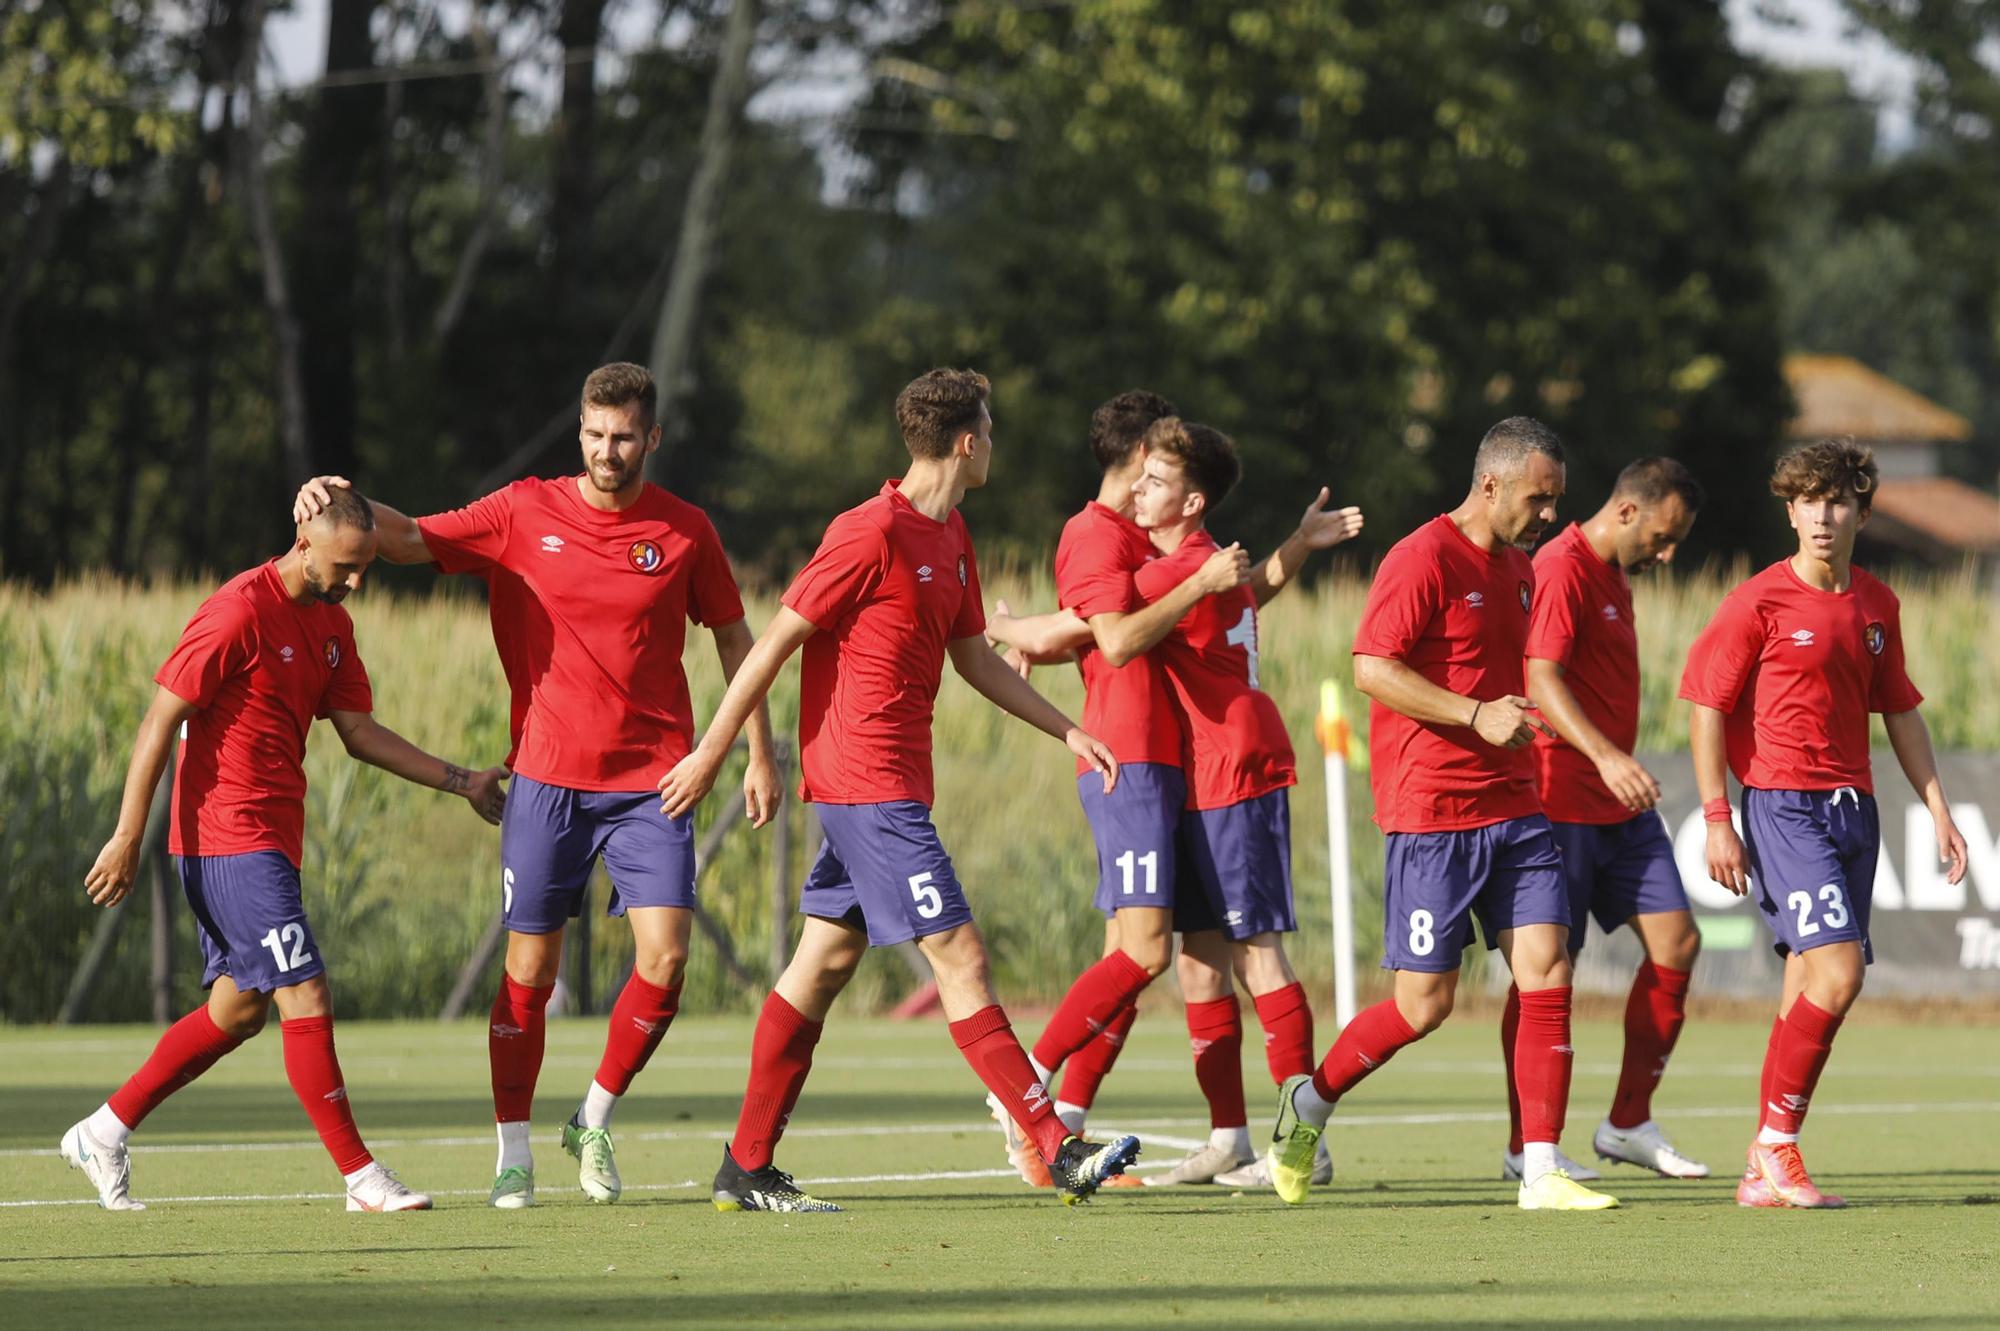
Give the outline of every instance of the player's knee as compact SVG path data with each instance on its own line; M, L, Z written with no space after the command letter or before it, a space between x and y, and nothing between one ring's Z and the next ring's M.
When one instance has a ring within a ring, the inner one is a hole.
M687 950L684 945L645 949L635 957L635 969L646 983L662 989L673 989L681 984L687 960Z
M1693 969L1701 948L1700 932L1692 926L1661 945L1652 959L1656 965L1678 971L1687 972Z
M1455 1000L1455 990L1451 986L1414 993L1399 993L1395 1000L1398 1011L1417 1036L1422 1037L1438 1029L1453 1012Z
M1141 938L1128 940L1122 944L1120 949L1135 963L1145 969L1150 977L1156 979L1166 971L1171 961L1171 941L1169 937L1156 938Z
M217 1021L218 1027L236 1041L246 1041L260 1033L268 1021L268 1008L263 1006L245 1006L230 1010L223 1019Z

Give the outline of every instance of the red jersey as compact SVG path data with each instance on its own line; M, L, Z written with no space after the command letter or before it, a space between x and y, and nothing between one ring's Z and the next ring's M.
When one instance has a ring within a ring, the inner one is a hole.
M540 630L530 620L519 629L520 663L529 666L530 699L514 770L534 780L575 790L636 792L650 789L693 744L692 705L681 661L687 621L714 627L743 618L740 595L715 530L702 510L648 483L637 503L620 513L596 509L583 501L576 476L521 480L464 508L419 519L418 525L437 564L447 572L475 571L494 564L522 578L546 622L547 661L538 672L531 657Z
M1617 747L1630 754L1637 741L1640 700L1639 654L1630 583L1623 569L1598 557L1578 525L1572 525L1541 547L1534 557L1535 585L1525 656L1554 662L1564 668L1564 680L1586 718ZM1532 748L1539 795L1546 815L1556 822L1602 825L1623 822L1634 815L1602 781L1593 762L1566 741L1537 733Z
M344 608L320 602L294 603L272 561L235 576L199 606L154 681L198 709L185 723L175 778L169 837L169 853L185 856L215 856L278 850L298 867L302 854L307 734L314 719L337 711L372 712L370 683L354 643L351 620Z
M1869 712L1895 713L1915 709L1923 699L1906 674L1898 599L1886 586L1860 568L1852 568L1847 592L1822 591L1802 581L1786 558L1732 589L1691 649L1679 689L1681 698L1726 713L1728 765L1743 786L1774 790L1829 790L1847 786L1872 794L1869 742Z
M1354 642L1353 653L1399 660L1442 689L1480 700L1525 695L1524 660L1536 571L1527 554L1508 544L1489 552L1471 542L1448 515L1441 515L1393 546L1376 573ZM1530 753L1488 745L1470 726L1425 724L1371 701L1370 752L1375 821L1387 832L1457 832L1540 812Z
M931 721L947 646L953 640L981 635L985 626L973 548L964 520L956 509L941 523L914 509L892 479L876 496L831 522L816 553L788 588L781 602L821 630L806 641L803 653L799 721L802 799L836 805L913 801L929 806L934 800Z
M488 590L489 620L497 654L510 691L509 749L502 765L514 768L531 701L534 681L545 667L552 650L552 628L532 590L520 576L496 564L481 571Z
M1256 601L1249 586L1200 599L1156 650L1187 727L1188 808L1224 808L1296 784L1295 759L1284 722L1273 700L1258 689ZM1148 603L1155 601L1196 572L1218 546L1205 529L1190 534L1173 553L1155 557L1135 574L1136 588Z
M1110 664L1092 642L1078 651L1078 659L1086 693L1082 728L1108 746L1119 763L1182 764L1183 731L1156 654L1147 652L1119 667ZM1147 535L1132 520L1094 500L1065 524L1055 556L1055 579L1059 604L1085 620L1102 613L1130 613L1147 604L1134 585L1134 573L1156 554ZM1079 776L1091 768L1078 759Z

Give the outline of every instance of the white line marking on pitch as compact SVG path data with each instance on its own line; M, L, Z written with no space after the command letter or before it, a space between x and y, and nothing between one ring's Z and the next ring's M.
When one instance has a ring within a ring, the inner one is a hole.
M859 1137L948 1137L996 1132L991 1118L979 1123L858 1123L844 1127L793 1127L784 1133L789 1141ZM1434 1127L1451 1123L1504 1123L1508 1115L1501 1109L1462 1109L1443 1113L1337 1113L1330 1120L1331 1127ZM243 1151L319 1151L319 1139L300 1141L189 1141L167 1145L132 1145L133 1155L226 1155ZM2000 1113L2000 1101L1966 1099L1883 1105L1813 1105L1816 1115L1897 1115L1901 1113ZM1190 1137L1168 1137L1153 1130L1203 1126L1209 1119L1126 1119L1117 1125L1161 1146L1189 1151L1203 1144ZM492 1147L493 1138L483 1134L460 1137L387 1137L370 1142L370 1150L401 1151L431 1147ZM621 1141L727 1141L736 1135L733 1128L698 1131L654 1131L620 1134ZM1708 1105L1671 1111L1675 1119L1726 1119L1751 1116L1745 1105ZM57 1154L55 1147L11 1147L0 1152L0 1160ZM31 1205L67 1205L58 1201L0 1201L0 1207ZM963 1177L1005 1177L1004 1169L997 1175L981 1170ZM909 1177L961 1177L926 1173ZM843 1183L851 1179L819 1179L824 1183ZM300 1197L316 1197L317 1193L300 1193ZM244 1201L260 1201L260 1197L244 1197Z

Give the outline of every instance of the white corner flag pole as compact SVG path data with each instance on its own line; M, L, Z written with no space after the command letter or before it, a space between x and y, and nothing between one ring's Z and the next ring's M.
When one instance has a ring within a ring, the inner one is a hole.
M1320 707L1315 729L1324 753L1332 920L1332 942L1336 1029L1343 1028L1357 1014L1352 879L1348 827L1347 774L1352 733L1343 715L1340 688L1333 680L1324 680L1321 686Z

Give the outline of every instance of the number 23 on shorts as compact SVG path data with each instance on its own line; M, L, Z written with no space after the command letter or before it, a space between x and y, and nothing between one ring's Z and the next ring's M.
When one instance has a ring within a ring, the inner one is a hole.
M1818 934L1823 927L1837 930L1845 927L1849 922L1850 917L1843 891L1838 884L1828 883L1818 888L1816 894L1823 907L1820 920L1812 920L1815 894L1804 890L1793 891L1786 897L1786 908L1796 913L1796 932L1802 938Z

